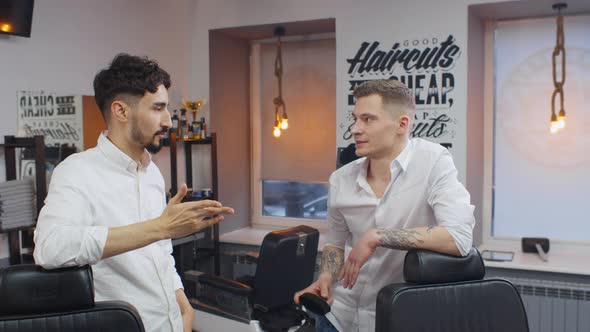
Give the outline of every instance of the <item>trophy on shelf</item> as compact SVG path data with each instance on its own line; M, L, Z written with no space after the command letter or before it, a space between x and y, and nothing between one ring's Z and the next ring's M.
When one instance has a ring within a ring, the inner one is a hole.
M199 100L195 101L183 100L182 107L186 109L191 111L192 115L192 122L185 124L184 132L187 133L183 138L193 140L206 139L207 137L205 119L203 116L200 121L197 121L197 111L203 107L207 102L204 100Z

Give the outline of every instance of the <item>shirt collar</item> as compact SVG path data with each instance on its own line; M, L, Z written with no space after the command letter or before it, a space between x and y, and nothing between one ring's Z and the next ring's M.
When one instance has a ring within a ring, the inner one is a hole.
M413 151L413 140L409 139L406 145L400 154L391 162L390 167L390 172L393 174L398 167L400 169L400 173L406 171L411 158ZM366 182L369 163L369 158L362 158L356 162L361 163L361 168L356 181L358 185L362 187Z
M152 159L151 155L145 150L141 157L139 164L134 160L122 151L110 141L107 136L107 131L104 131L99 135L97 147L104 153L106 157L112 161L117 165L131 172L134 172L138 170L147 168L150 163Z
M395 162L400 167L402 172L406 170L410 161L413 150L413 140L409 139L406 145L402 151L395 160L391 163L390 168L393 172L394 168Z

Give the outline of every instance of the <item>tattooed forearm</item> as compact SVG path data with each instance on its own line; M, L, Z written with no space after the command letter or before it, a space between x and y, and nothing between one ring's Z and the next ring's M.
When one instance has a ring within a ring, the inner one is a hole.
M421 235L419 232L413 230L405 229L386 229L382 230L378 230L377 233L380 237L379 242L379 246L389 248L391 249L408 250L416 248L420 244L424 242L424 241L420 239Z
M328 246L323 247L322 257L321 270L322 273L326 272L330 274L332 278L332 282L336 282L341 270L344 263L344 250L336 247Z

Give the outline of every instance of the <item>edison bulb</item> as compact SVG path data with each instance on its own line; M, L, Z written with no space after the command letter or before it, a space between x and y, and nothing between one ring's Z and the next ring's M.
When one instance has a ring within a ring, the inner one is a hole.
M557 121L557 125L558 129L562 129L565 128L565 120L566 119L562 118Z
M273 134L273 136L277 138L281 136L281 129L277 127L274 127Z

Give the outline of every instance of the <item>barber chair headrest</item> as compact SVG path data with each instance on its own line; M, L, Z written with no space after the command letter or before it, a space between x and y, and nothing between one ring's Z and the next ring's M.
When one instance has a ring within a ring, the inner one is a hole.
M472 248L466 257L460 257L437 253L425 250L412 250L407 253L405 257L404 268L404 278L406 282L418 284L431 284L448 283L482 279L485 274L485 268L482 259L477 248Z
M90 308L94 306L94 293L92 271L90 266L74 267L46 270L36 265L29 264L13 266L0 270L0 315L47 313Z

